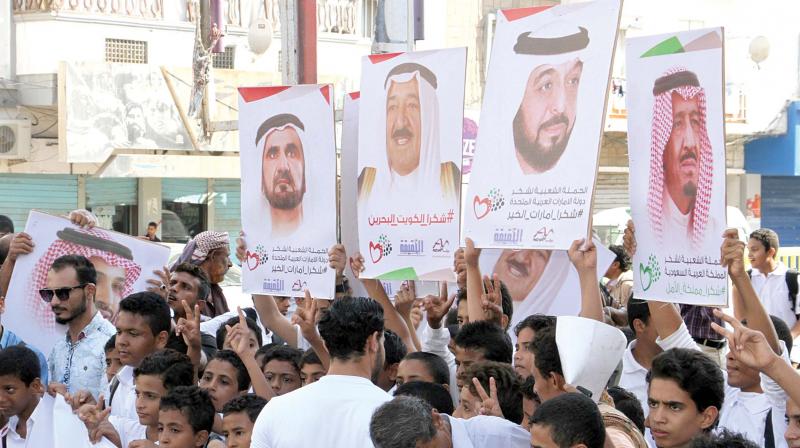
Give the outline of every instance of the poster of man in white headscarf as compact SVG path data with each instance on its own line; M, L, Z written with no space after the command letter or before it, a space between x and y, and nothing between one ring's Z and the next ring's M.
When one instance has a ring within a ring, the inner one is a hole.
M621 0L599 0L551 7L533 7L499 11L489 67L470 182L466 195L464 218L465 237L472 238L477 247L511 248L568 249L573 240L587 237L604 118L608 83L619 19Z
M514 302L514 311L509 329L513 329L516 324L531 314L561 315L576 316L581 312L581 296L578 273L569 259L567 251L530 249L519 250L505 249L486 249L481 252L479 263L481 273L490 276L496 275L506 286ZM597 274L600 279L614 260L615 255L598 241L594 240L597 250ZM509 334L515 340L512 330Z
M239 121L242 186L242 227L247 237L248 249L243 266L243 292L302 297L307 288L315 298L333 298L335 271L328 268L328 250L336 241L336 159L332 97L332 85L301 85L288 87L256 87L239 89Z
M358 186L357 198L359 243L365 262L364 277L388 280L455 280L451 259L458 246L459 230L464 87L466 64L466 48L365 56L362 65L361 113L359 117Z
M81 228L72 224L66 219L31 210L24 230L35 242L33 253L19 256L15 266L7 296L6 309L3 315L3 324L26 341L40 349L44 353L49 353L55 341L64 335L66 321L59 321L51 309L59 304L55 301L47 302L39 294L40 289L70 287L79 285L48 285L48 274L54 261L63 255L80 255L86 257L94 266L97 272L97 279L92 297L84 296L83 300L93 300L96 307L109 320L116 314L120 300L133 292L147 290L146 280L154 278L153 271L163 269L169 258L169 248L141 239L99 228Z
M634 257L635 293L636 297L689 304L722 305L727 303L727 271L720 266L719 249L726 222L726 165L724 132L723 29L716 28L629 39L626 50L628 85L627 95L631 213L636 227L637 251Z

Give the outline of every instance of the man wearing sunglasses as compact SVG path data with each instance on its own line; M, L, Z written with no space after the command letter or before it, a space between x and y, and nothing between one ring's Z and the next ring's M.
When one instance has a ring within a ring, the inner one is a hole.
M63 384L68 392L73 394L80 390L88 390L96 398L104 387L105 375L104 347L109 338L116 333L115 327L98 312L94 304L96 291L97 273L92 263L85 257L78 255L64 255L54 261L47 275L46 287L39 290L39 296L51 309L57 323L67 325L67 333L64 338L57 341L48 359L51 384L51 388L58 388L54 383Z

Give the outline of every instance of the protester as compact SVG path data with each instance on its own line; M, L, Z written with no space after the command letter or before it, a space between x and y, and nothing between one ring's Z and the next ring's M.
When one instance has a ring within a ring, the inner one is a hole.
M41 368L41 372L39 378L44 386L48 386L49 374L49 370L47 360L42 352L34 347L27 344L14 333L0 323L0 349L4 349L15 345L25 346L32 350L38 357ZM2 315L5 309L5 297L0 296L0 316Z
M390 330L384 330L384 364L378 377L376 384L383 389L388 392L395 387L399 364L406 355L407 349L403 342L397 334Z
M460 396L460 402L458 408L453 415L459 418L469 419L480 414L482 409L486 404L486 396L495 401L501 412L502 417L514 423L520 424L523 418L522 393L520 380L516 375L510 365L497 362L485 361L472 364L465 372L464 383Z
M230 258L229 238L227 233L211 231L206 231L198 234L187 243L178 259L174 264L173 268L182 263L188 262L197 266L204 271L210 284L210 294L201 302L201 313L212 318L230 311L222 289L219 284L223 281L225 275L232 264Z
M603 296L604 313L610 324L621 326L627 325L626 316L624 310L633 294L633 285L634 277L631 268L631 259L625 252L624 247L620 245L612 245L608 248L615 256L614 260L607 270L601 283L601 289Z
M14 233L14 225L12 220L8 216L4 215L0 215L0 238L8 234Z
M112 335L108 340L104 346L105 358L105 371L107 382L110 384L112 380L122 367L122 364L119 358L119 353L115 346L116 340L116 335Z
M304 352L291 347L278 345L273 347L265 353L262 363L263 374L276 396L283 395L298 389L302 386L300 362Z
M466 383L466 370L474 363L482 361L492 361L509 364L512 362L512 345L508 334L500 327L489 321L480 320L464 325L460 330L455 340L456 347L457 385L460 391Z
M600 411L591 399L580 393L567 393L542 403L531 418L530 447L552 447L565 448L570 447L603 448L606 438L606 432Z
M161 242L157 235L158 223L152 221L148 223L147 228L146 235L142 237L152 242Z
M548 316L540 314L534 314L523 319L515 326L514 331L517 338L514 347L514 358L513 363L515 372L524 379L529 378L532 374L530 369L532 365L532 350L531 345L537 331L555 325L555 318L552 316Z
M313 349L308 349L303 354L299 363L301 380L302 386L306 386L310 384L314 383L324 376L325 376L327 369L323 364L319 357Z
M242 360L232 350L219 350L209 361L198 384L203 389L207 391L216 412L220 412L226 403L233 399L246 393L251 385L251 378Z
M158 422L159 434L159 447L190 448L205 447L211 433L214 419L214 408L208 394L203 390L195 386L181 386L174 389L160 400Z
M431 353L419 351L410 353L403 358L398 365L397 372L396 383L398 387L409 382L419 381L438 384L449 390L449 370L445 361L438 356Z
M398 386L394 392L394 396L410 396L422 399L432 406L433 409L442 414L453 415L455 409L448 390L441 385L429 382L421 381L411 381Z
M224 406L222 412L223 416L222 425L227 448L250 448L252 433L255 421L267 402L264 398L251 394L247 394L230 401Z

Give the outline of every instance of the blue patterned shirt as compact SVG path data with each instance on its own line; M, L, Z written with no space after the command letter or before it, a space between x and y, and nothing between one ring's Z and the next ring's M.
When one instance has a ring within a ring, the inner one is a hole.
M80 390L89 390L96 399L107 382L105 374L105 356L104 347L110 337L116 333L116 329L112 323L102 317L100 313L96 312L94 317L79 335L76 341L71 341L68 332L64 338L56 343L48 359L48 363L51 382L66 384L69 393L74 393Z

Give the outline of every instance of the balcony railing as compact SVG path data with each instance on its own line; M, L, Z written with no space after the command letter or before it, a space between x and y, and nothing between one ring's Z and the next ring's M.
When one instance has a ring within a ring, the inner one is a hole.
M118 16L139 19L164 20L164 0L12 0L14 14L50 12L64 12ZM374 8L364 8L365 3L370 5L377 0L317 0L317 20L319 32L346 35L368 37L360 25L366 22L371 22L372 17L362 23L361 18L362 10L374 11ZM269 20L276 31L280 29L278 0L225 0L223 9L227 25L245 27L242 11L248 11L252 1L264 1L263 6L258 11ZM193 23L198 13L190 2L182 1L186 9L185 19ZM165 0L171 2L177 0Z

